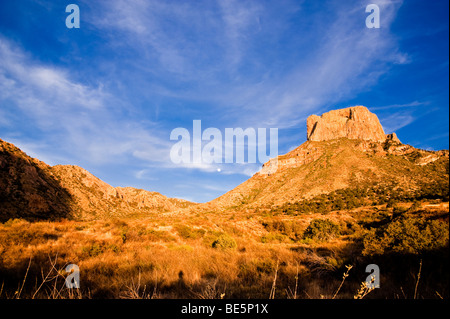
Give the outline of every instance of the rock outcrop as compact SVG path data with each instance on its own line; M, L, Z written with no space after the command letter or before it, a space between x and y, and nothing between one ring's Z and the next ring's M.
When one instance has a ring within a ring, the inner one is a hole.
M307 120L307 133L308 141L297 148L284 155L277 156L264 163L257 175L267 177L278 172L281 172L287 169L296 168L319 160L327 151L325 146L340 145L338 144L347 145L344 140L349 138L349 144L355 149L370 156L381 157L386 157L387 155L402 156L415 165L423 166L449 156L449 151L429 151L417 149L410 145L403 144L399 139L395 133L385 134L376 115L372 113L364 106L356 106L343 109L335 110L325 113L321 116L313 115L309 116ZM339 148L335 148L333 152L340 152Z
M388 141L392 141L397 143L401 143L401 142L397 136L396 133L390 133L392 134L388 134L387 133L386 138Z
M351 139L356 139L367 140L377 142L384 142L387 138L377 116L369 111L365 106L355 106L352 107L330 111L321 115L322 116L312 115L307 118L307 137L308 141L323 141L345 137Z

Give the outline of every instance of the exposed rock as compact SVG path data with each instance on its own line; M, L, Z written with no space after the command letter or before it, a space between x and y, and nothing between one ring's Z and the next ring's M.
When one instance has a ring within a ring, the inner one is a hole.
M323 155L323 151L321 147L313 143L306 143L299 147L289 153L289 155L279 156L275 158L269 160L267 163L263 164L262 168L258 174L267 175L275 173L279 169L283 169L293 167L298 167L305 164L310 163L316 160Z
M313 115L309 116L307 120L307 139L310 141L323 141L345 137L351 139L355 139L368 140L378 142L382 142L386 140L386 136L377 116L369 111L365 106L355 106L337 110L333 110L323 114L321 116Z
M153 214L178 214L181 210L198 214L198 209L213 211L218 208L245 207L266 207L311 198L320 194L327 194L335 190L387 183L413 191L435 182L448 181L448 168L449 150L433 151L420 150L401 143L395 133L385 135L376 115L371 113L363 105L324 113L322 116L312 115L307 120L308 141L286 154L278 156L264 164L261 171L234 189L208 203L196 204L178 199L168 198L158 193L127 187L113 187L81 168L73 165L57 165L52 167L28 156L13 145L0 140L0 222L13 218L41 219L54 218L71 218L92 219Z
M393 141L391 142L401 143L401 142L397 136L396 133L390 133L392 134L387 134L386 136L386 140Z

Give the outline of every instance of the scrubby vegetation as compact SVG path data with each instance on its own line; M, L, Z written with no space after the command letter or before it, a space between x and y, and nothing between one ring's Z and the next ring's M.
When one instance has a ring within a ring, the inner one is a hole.
M430 219L420 216L402 216L390 222L382 227L368 231L364 238L364 247L363 254L370 255L381 255L386 252L393 253L418 254L438 249L448 245L449 237L449 233L448 224L436 219Z
M283 213L291 215L297 215L311 213L324 213L335 210L349 210L360 207L367 206L373 206L387 204L391 206L398 202L411 202L425 200L440 200L448 202L449 196L448 181L444 179L431 183L424 183L421 187L414 191L406 190L400 185L396 183L369 185L365 187L360 187L340 189L327 194L320 195L293 203L286 203L282 205L271 208L271 213Z
M271 215L263 211L246 213L235 211L217 213L211 212L193 213L189 215L165 217L127 218L98 221L74 221L68 220L31 222L20 219L9 220L0 226L0 298L270 298L275 277L277 286L275 298L353 298L361 289L361 283L366 279L365 267L375 262L381 269L381 288L372 291L364 298L445 298L449 298L448 281L448 203L439 200L425 201L391 201L379 206L355 206L355 208L320 212L311 212L301 218L288 212ZM81 275L81 288L75 293L65 289L63 277L65 266L71 263L78 264ZM419 261L423 262L421 284L416 288ZM353 265L343 284L342 277L348 265ZM326 208L335 206L324 201Z
M339 225L330 220L326 219L315 219L311 221L311 222L304 232L304 238L317 241L326 241L330 239L334 238L339 235L340 231Z

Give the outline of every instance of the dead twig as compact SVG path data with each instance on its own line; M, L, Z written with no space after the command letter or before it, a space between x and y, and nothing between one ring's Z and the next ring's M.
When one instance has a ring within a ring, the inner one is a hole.
M418 298L417 297L417 294L419 282L421 274L422 264L422 260L420 260L419 269L416 283L415 288L414 295L414 299Z
M347 270L343 275L342 281L341 282L338 288L332 298L332 299L336 299L335 298L339 292L343 284L348 276L349 272L353 266L351 265L346 265Z
M19 290L15 293L17 293L16 298L16 299L20 299L20 296L22 292L25 282L27 278L27 277L31 264L32 257L30 257L30 258L26 272L21 286Z

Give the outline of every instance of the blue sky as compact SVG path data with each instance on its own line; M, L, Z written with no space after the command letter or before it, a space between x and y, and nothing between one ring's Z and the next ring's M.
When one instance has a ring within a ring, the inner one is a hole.
M353 105L364 105L377 114L387 134L396 131L402 142L424 149L448 149L449 133L449 31L448 0L362 1L289 1L206 0L202 1L122 0L96 1L0 0L0 138L13 143L29 154L51 164L72 164L81 166L113 186L131 186L159 192L167 196L202 202L213 199L243 182L259 169L260 164L223 164L183 165L171 163L169 153L175 142L168 138L175 127L183 127L192 131L192 120L202 120L202 128L278 128L279 154L283 154L306 141L306 116ZM367 29L365 7L372 2L380 7L380 29ZM80 29L68 29L65 24L67 4L80 6Z

